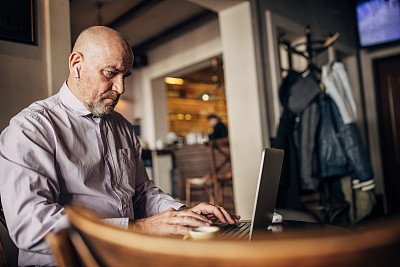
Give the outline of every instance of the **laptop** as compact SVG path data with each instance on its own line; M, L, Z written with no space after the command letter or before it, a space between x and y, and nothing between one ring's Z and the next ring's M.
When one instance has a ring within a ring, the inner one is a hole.
M263 151L262 156L256 194L254 204L252 219L251 221L240 221L238 225L229 225L219 224L220 228L221 228L218 235L218 239L225 239L230 240L234 239L243 240L247 239L250 240L254 231L267 231L268 227L273 223L275 205L279 184L284 154L284 151L280 149L265 148Z

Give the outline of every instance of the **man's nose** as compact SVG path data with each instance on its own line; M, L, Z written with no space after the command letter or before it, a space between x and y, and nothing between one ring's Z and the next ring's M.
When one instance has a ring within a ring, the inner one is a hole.
M113 87L112 89L116 91L120 94L123 94L125 90L124 85L124 78L122 77L115 77L114 81L113 82Z

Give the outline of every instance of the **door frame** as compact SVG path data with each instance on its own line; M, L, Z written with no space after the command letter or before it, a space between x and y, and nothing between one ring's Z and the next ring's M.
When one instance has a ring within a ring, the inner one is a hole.
M385 191L386 202L386 213L391 214L396 208L391 207L392 205L388 202L392 199L388 199L389 194L387 189L390 185L387 180L390 179L390 175L387 163L387 155L388 153L386 143L384 140L387 134L391 133L386 133L384 121L384 115L383 107L384 105L381 93L380 91L382 90L378 69L378 64L385 61L396 58L400 61L400 53L391 55L377 58L373 59L372 64L374 72L375 95L376 105L377 119L379 139L380 149L380 154L382 162L382 170L384 187ZM397 212L400 208L400 207L397 208Z

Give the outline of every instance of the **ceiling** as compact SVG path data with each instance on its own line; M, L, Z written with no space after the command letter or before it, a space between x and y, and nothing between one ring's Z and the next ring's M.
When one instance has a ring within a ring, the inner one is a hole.
M71 36L72 45L81 31L89 26L100 25L108 26L122 33L132 47L135 57L133 68L139 68L147 65L147 52L152 49L165 43L210 21L218 19L218 11L227 8L245 0L70 0ZM171 75L189 80L194 80L205 83L223 83L223 76L221 71L217 73L218 81L213 80L216 74L215 69L212 65L212 60L217 60L219 67L216 69L222 70L222 58L218 57L192 66Z
M128 41L136 54L144 54L149 50L166 42L209 21L217 18L217 13L201 6L193 2L185 0L70 0L71 28L71 41L74 43L80 32L87 27L95 25L104 25L115 29L122 33Z

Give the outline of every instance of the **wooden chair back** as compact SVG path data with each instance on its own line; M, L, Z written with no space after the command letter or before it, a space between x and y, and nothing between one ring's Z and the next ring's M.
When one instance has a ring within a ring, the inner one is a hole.
M7 264L5 253L3 249L3 247L1 239L0 240L0 267L4 267L8 265ZM5 228L6 227L5 218L2 206L0 201L0 224L1 229Z
M179 147L178 145L173 151L175 162L175 166L177 171L178 177L178 190L179 198L186 201L186 179L196 177L205 177L206 175L211 173L211 162L209 148L201 144L197 144L193 145L187 145Z
M71 229L69 228L65 228L55 233L51 233L46 235L45 239L51 248L52 254L58 267L66 267L73 266L78 267L82 266L79 260L78 254L71 241L70 237L70 233Z
M227 138L220 138L222 139L218 139L210 140L209 144L210 148L211 156L211 169L212 173L215 177L222 176L227 176L232 175L231 166L230 150L229 143L229 139Z
M3 247L1 241L0 244L0 267L6 267L7 265L7 264L4 251L3 252Z
M326 232L268 234L260 239L251 242L231 241L191 241L174 238L166 238L150 236L128 231L104 224L96 215L80 207L71 207L66 210L72 226L79 235L79 242L72 242L79 255L88 266L140 266L165 267L188 266L192 267L213 266L335 266L345 267L350 266L400 266L400 219L396 219L380 224L375 224L360 231L339 234Z
M224 190L227 185L229 185L230 194L233 202L233 193L231 188L232 184L232 173L230 151L229 138L222 138L220 139L216 139L210 140L209 144L211 157L211 176L213 181L215 198L217 200L217 204L223 206L224 194Z
M2 206L0 200L0 267L5 266L17 266L18 264L18 253L19 253L18 249L10 237L9 234Z
M0 200L0 223L4 225L6 227L7 227L5 219L5 217L1 202Z

